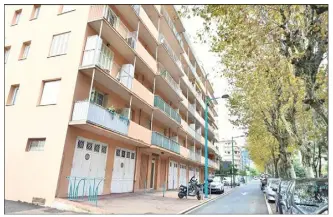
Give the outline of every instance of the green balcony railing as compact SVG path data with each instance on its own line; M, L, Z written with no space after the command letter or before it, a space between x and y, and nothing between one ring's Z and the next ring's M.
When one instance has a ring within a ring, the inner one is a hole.
M152 144L163 148L174 152L180 154L180 145L175 141L157 132L152 132L152 140L151 142Z
M155 94L154 101L154 106L157 107L163 111L170 117L180 124L181 122L181 118L178 112L177 112L173 109L160 97L156 95Z

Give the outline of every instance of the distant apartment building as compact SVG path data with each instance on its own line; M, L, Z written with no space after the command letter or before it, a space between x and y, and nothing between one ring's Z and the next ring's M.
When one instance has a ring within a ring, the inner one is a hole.
M228 161L232 162L232 149L231 140L223 140L225 141L220 141L218 142L220 149L219 147L220 152L222 155L222 160L224 161ZM237 169L240 169L241 167L241 149L239 145L238 145L236 141L233 141L234 160L234 164Z
M204 179L204 120L205 96L214 97L214 90L196 56L183 25L173 5L6 5L5 10L5 186L5 199L31 202L35 198L44 199L47 206L57 197L67 197L72 180L101 180L97 190L99 195L147 190L176 189L181 184L186 184L192 176L196 176L202 183ZM208 161L210 174L219 168L219 153L215 145L217 128L216 123L216 100L209 103L208 118ZM77 196L86 196L88 190L82 188Z

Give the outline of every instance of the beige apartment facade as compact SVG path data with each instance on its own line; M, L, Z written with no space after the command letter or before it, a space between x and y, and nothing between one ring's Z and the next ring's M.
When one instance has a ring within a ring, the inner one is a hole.
M204 98L215 96L211 84L206 80L203 67L199 65L184 28L172 5L14 5L5 8L5 151L5 199L31 202L40 199L48 205L57 197L68 197L73 179L99 182L97 189L99 195L149 190L176 189L181 184L186 184L192 176L196 176L202 183L204 175ZM215 120L217 114L215 109L216 101L209 103L208 117L209 121L208 141L209 172L212 173L219 168L219 154L215 145L217 128ZM88 190L82 185L79 195L86 196Z

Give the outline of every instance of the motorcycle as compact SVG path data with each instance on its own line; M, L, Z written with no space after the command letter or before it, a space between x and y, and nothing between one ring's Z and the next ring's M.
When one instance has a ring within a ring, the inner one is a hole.
M265 178L261 179L261 181L260 186L262 191L264 191L267 185L267 178Z
M198 200L201 200L202 196L201 194L202 184L199 184L195 178L194 176L190 179L188 187L183 185L180 185L178 195L178 196L181 200L184 196L188 195L189 196L196 196Z

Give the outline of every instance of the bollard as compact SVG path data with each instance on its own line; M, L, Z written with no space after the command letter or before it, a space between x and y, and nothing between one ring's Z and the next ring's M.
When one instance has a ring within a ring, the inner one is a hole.
M144 186L144 193L146 193L146 184L147 184L145 179Z
M163 185L163 198L165 194L165 182Z

